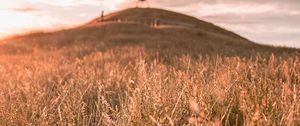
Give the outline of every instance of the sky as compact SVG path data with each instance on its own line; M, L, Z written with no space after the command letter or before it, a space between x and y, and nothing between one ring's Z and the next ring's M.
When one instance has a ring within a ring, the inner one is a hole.
M151 7L167 9L190 15L215 24L222 27L235 32L253 41L264 44L294 47L300 48L300 0L148 0ZM107 13L120 10L129 7L135 7L136 0L0 0L0 39L12 35L43 30L53 30L72 27L85 23L98 16L103 9Z

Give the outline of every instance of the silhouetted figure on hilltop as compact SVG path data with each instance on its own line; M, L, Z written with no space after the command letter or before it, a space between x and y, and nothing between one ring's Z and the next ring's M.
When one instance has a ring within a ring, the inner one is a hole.
M102 9L101 13L100 18L97 19L97 22L104 22L104 11Z
M102 9L100 21L103 22L104 22L104 11Z
M138 0L136 4L137 9L139 6L142 6L146 4L147 7L149 7L149 5L148 0Z

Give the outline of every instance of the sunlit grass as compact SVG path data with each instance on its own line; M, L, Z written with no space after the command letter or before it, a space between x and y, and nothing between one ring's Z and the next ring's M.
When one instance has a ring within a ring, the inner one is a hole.
M291 125L299 123L299 99L300 63L298 58L280 59L272 56L269 60L263 59L242 59L238 57L201 57L195 60L188 56L174 57L174 62L166 64L156 59L146 61L147 55L141 47L124 47L122 52L115 50L103 52L94 52L79 59L75 54L67 57L61 53L57 52L46 54L15 56L1 56L0 65L1 98L0 123L4 125L62 125L66 124L83 125L146 125L171 124L177 125L192 124L217 125L221 123L229 125L240 124L252 125L256 124L261 125ZM139 49L139 53L134 52Z
M1 45L0 62L0 125L165 125L282 125L299 125L300 119L300 63L297 52L293 49L277 48L254 45L241 44L237 46L224 42L207 44L214 38L193 37L189 38L176 37L177 34L162 30L157 31L144 27L134 30L113 25L114 28L106 27L86 29L81 29L77 31L62 31L56 34L48 33L34 34L25 38L16 38L14 43ZM150 37L155 34L156 38Z

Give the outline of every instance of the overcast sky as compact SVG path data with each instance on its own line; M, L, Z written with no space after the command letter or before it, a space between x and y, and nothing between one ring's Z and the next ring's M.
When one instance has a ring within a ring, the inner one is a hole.
M266 44L281 45L296 47L300 47L300 0L149 0L150 5L151 7L168 9L186 14L191 15L203 20L208 21L225 28L233 31L253 41ZM35 30L48 29L65 28L87 22L99 15L102 9L107 13L130 7L135 7L136 0L0 0L0 37Z

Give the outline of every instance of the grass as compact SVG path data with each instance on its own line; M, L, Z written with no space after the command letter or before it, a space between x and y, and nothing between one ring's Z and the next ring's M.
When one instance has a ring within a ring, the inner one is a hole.
M194 59L189 56L174 57L173 61L167 64L157 59L149 60L148 56L143 47L136 46L134 47L124 47L100 52L96 51L84 56L78 56L84 48L76 53L67 55L62 52L43 53L28 55L1 56L0 61L1 66L0 73L1 88L0 121L2 125L126 125L154 125L158 124L183 125L193 124L216 125L222 124L227 125L243 124L250 125L294 125L299 124L300 94L299 90L300 72L300 60L296 57L290 57L286 59L282 59L272 56L269 60L260 58L248 59L237 57L214 57L204 56Z
M119 24L112 24L98 26L79 28L52 33L33 34L28 36L15 38L9 42L3 43L0 48L0 125L138 125L257 125L300 125L300 69L299 50L295 49L269 47L247 42L243 39L227 37L223 35L204 31L197 31L181 29L156 29L131 23Z

